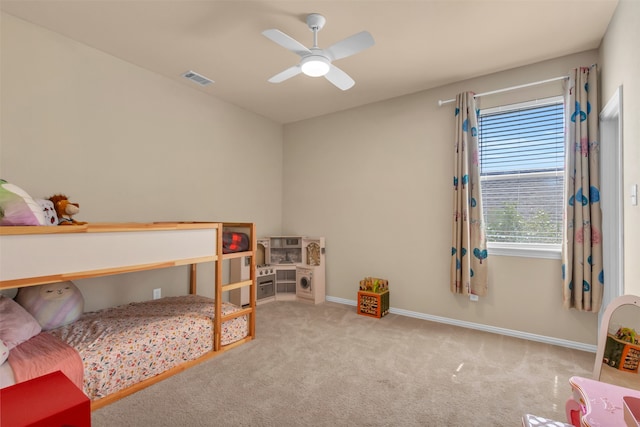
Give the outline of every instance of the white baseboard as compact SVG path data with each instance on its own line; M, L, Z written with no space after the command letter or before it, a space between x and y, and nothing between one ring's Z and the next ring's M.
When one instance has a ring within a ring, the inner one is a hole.
M402 309L390 308L389 312L394 314L447 324L493 333L544 343L565 347L573 349L595 353L598 346L578 342L545 336L514 330L507 329L470 322L416 312ZM353 306L357 305L356 301L336 297L326 296L326 301Z

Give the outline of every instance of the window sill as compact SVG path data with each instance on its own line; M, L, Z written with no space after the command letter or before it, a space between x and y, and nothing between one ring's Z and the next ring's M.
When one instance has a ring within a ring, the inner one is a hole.
M552 244L539 244L535 245L531 244L503 243L488 243L488 251L490 256L507 256L529 258L561 259L561 246Z

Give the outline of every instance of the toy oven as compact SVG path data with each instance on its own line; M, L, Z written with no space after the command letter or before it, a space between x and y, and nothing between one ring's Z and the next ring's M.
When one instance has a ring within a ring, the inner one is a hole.
M256 298L258 301L262 299L275 296L275 274L269 274L265 275L256 277Z

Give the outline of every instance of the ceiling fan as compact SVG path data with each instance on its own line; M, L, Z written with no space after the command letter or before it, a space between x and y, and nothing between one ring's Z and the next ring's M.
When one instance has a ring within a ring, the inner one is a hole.
M289 68L271 77L268 81L272 83L279 83L301 73L314 77L324 76L329 81L341 90L348 90L356 83L350 76L339 68L332 64L332 62L355 54L375 44L374 40L369 32L363 31L340 41L325 49L319 48L317 44L317 33L325 26L326 18L320 14L312 13L307 16L306 22L313 34L313 47L308 48L286 34L276 29L269 29L262 32L263 35L278 44L302 57L300 63Z

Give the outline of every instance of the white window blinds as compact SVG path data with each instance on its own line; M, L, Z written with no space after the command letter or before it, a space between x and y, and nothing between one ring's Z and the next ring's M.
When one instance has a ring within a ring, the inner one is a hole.
M479 122L479 139L483 205L487 230L488 242L504 242L530 244L560 244L563 205L564 143L564 109L561 96L552 99L480 111Z

